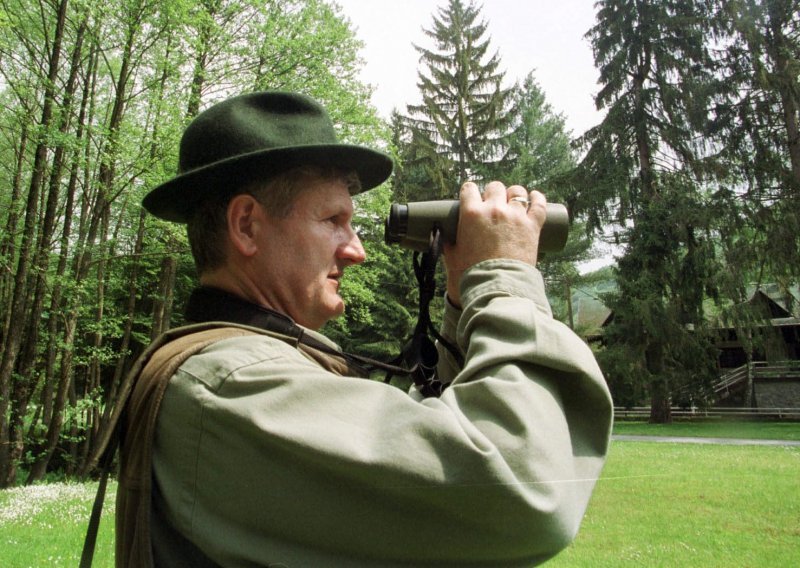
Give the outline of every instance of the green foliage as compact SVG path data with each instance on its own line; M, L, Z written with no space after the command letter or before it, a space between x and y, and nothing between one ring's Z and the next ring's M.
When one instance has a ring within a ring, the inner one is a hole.
M262 88L298 89L325 103L343 140L383 148L396 155L399 166L392 184L359 197L356 219L369 259L348 272L341 288L349 310L325 330L347 349L386 359L397 353L414 325L418 297L409 252L383 244L382 223L391 200L451 198L466 177L494 178L541 187L552 201L567 202L574 224L567 251L540 261L559 319L572 321L571 292L583 285L573 264L590 256L589 237L612 225L623 255L616 274L618 292L607 299L616 316L599 356L618 399L633 403L665 384L677 389L689 378L698 397L714 369L709 316L733 323L753 354L770 339L754 331L765 317L746 301L754 288L773 281L787 298L798 282L800 166L797 0L716 0L712 2L611 0L598 4L598 23L589 32L602 86L596 101L607 117L577 141L583 156L577 168L562 117L553 112L532 76L508 90L476 4L450 0L438 11L427 34L432 48L419 47L421 103L384 125L368 101L371 89L358 80L360 43L336 4L322 0L200 0L43 3L32 11L26 2L9 0L0 12L0 160L0 315L3 319L0 383L0 484L14 478L13 467L46 454L46 431L57 432L58 464L77 469L91 450L85 431L96 428L99 411L134 357L158 330L181 323L182 306L197 281L183 228L141 215L142 195L176 172L178 143L185 124L200 110L231 93ZM67 9L61 28L57 7Z
M525 187L547 189L547 181L551 178L569 171L577 164L563 116L555 113L535 79L532 72L513 91L515 118L515 126L509 139L508 158L513 167L507 178ZM547 196L554 202L559 196L548 191Z
M727 173L725 180L728 190L740 197L740 223L747 236L735 244L738 263L742 270L760 272L786 286L800 277L798 258L800 226L797 214L800 195L800 138L797 133L800 122L800 24L798 17L800 5L796 0L745 0L721 3L713 21L718 33L726 40L717 62L720 82L714 106L713 133L721 148L712 165Z
M605 336L610 351L602 359L614 365L606 369L613 382L622 383L626 405L636 401L632 397L642 393L634 382L652 382L661 381L676 396L679 389L690 383L695 391L701 392L716 374L716 352L712 347L714 334L708 327L703 302L706 296L704 292L714 286L714 257L703 258L704 249L678 233L685 228L687 209L660 203L650 207L632 230L627 254L620 259L617 274L618 290L607 297L607 304L614 314L614 319ZM624 362L626 354L632 361Z
M415 46L428 73L420 71L418 84L423 103L407 107L410 115L396 122L395 134L412 149L403 153L404 148L399 146L404 166L421 167L427 174L430 194L423 196L414 195L415 199L452 197L462 182L469 179L495 179L504 168L512 115L509 111L510 91L501 86L504 74L499 71L499 55L489 55L489 39L485 38L487 24L479 19L480 9L471 2L465 3L460 0L451 0L434 18L432 28L425 32L435 45L434 50ZM408 194L409 190L398 188Z
M1 109L0 155L7 167L0 171L2 217L0 239L0 311L5 323L1 338L22 337L20 346L0 351L3 366L14 372L24 359L38 374L17 383L31 388L12 390L11 374L0 376L0 486L28 456L48 455L55 447L43 452L46 431L57 432L55 446L79 469L91 450L85 431L98 429L99 405L106 403L131 361L156 332L181 323L182 308L196 280L183 227L142 216L140 200L151 188L175 174L180 135L188 121L203 108L233 93L262 88L303 90L325 104L343 141L388 148L390 134L368 102L370 90L358 80L360 42L336 5L325 1L182 0L164 3L115 1L48 3L33 11L23 2L5 3L0 34ZM399 301L382 299L384 262L397 267L392 251L378 251L360 278L353 279L344 293L352 299L347 327L361 344L375 339L365 331L386 319L402 329L404 320L389 315ZM22 432L22 447L8 443L24 425L36 423L34 437ZM21 425L9 424L10 407L28 410ZM375 204L363 212L368 233L378 214ZM27 301L13 313L30 314L9 322L14 296ZM45 233L45 212L49 206L55 212L51 229ZM15 283L17 266L24 266L29 277ZM57 26L59 5L66 7L63 27ZM58 392L60 384L70 384L73 390ZM387 325L383 333L388 342L393 330ZM27 335L30 329L42 330L37 338ZM34 268L33 258L46 259ZM30 245L22 250L26 234Z
M609 110L603 122L580 138L587 151L579 167L570 175L574 194L568 198L578 213L587 212L589 230L600 232L609 223L616 223L615 233L624 249L617 274L618 292L608 300L615 318L606 336L609 351L603 355L626 403L640 397L643 389L635 384L637 371L656 405L685 390L687 379L698 393L713 376L715 356L706 300L722 305L733 286L741 286L743 274L731 275L724 265L730 262L728 243L738 242L744 229L738 201L729 190L729 170L720 163L722 140L712 136L720 131L717 117L707 111L726 92L713 44L719 41L713 15L728 5L672 1L646 4L621 0L604 3L598 11L598 22L589 32L602 84L596 104Z
M394 111L391 123L393 145L397 152L396 171L394 177L394 188L397 199L402 202L433 200L447 198L453 199L457 196L455 181L450 178L451 165L446 157L438 153L435 144L420 131L409 126L406 118Z
M514 127L508 139L507 167L511 170L500 178L527 188L542 190L550 202L564 202L568 195L558 181L577 164L563 116L555 114L531 72L520 85L516 85L512 91L514 114ZM580 283L581 279L575 264L588 258L591 248L591 241L583 227L583 222L573 218L569 238L563 251L542 256L538 264L548 285L551 303L555 317L572 325L573 318L568 302L572 288Z
M487 28L485 22L479 22L480 9L472 5L453 0L440 10L428 35L435 40L437 51L417 47L430 74L420 73L420 88L423 104L409 106L410 118L394 113L392 120L393 141L398 151L398 167L394 182L396 199L403 201L455 198L460 184L469 179L484 180L497 179L545 191L551 201L557 202L567 196L551 180L575 167L575 159L563 118L553 111L531 73L522 84L506 90L500 87L503 75L497 71L501 62L496 54L485 61L490 41L483 39ZM591 243L578 224L565 251L542 258L539 265L548 281L558 292L553 298L555 315L566 321L572 317L567 302L561 299L561 290L568 299L573 284L580 278L573 264L588 257Z

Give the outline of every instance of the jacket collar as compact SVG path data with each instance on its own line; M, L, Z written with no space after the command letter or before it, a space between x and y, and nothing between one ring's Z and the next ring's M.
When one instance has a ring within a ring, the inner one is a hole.
M202 286L194 290L189 299L184 315L189 323L202 323L215 321L228 322L249 326L280 334L299 341L308 331L294 322L291 318L279 312L257 305L231 293L214 287Z

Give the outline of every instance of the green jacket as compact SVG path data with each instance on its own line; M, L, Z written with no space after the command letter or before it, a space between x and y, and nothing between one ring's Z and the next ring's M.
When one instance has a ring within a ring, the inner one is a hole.
M448 305L442 330L465 354L464 368L457 368L449 354L442 352L439 375L453 384L438 398L422 398L378 382L332 374L286 342L262 334L219 340L188 359L173 376L165 393L157 423L154 450L153 548L156 565L194 565L318 567L395 566L529 566L551 557L573 540L604 462L610 435L612 406L606 384L589 348L569 329L552 318L539 271L519 262L499 260L480 263L464 273L461 285L463 312Z

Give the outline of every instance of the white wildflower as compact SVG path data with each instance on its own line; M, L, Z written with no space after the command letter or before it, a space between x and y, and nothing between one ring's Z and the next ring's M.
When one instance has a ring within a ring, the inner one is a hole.
M64 482L10 488L0 492L0 528L9 523L25 524L30 525L40 513L45 512L53 513L57 511L58 517L69 517L77 521L88 520L88 515L97 487L96 483L84 484ZM106 514L112 509L114 500L110 490L106 497L104 510Z

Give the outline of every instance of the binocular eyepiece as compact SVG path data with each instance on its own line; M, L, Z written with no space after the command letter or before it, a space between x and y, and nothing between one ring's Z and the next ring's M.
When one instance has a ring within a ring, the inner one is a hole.
M460 202L456 200L439 200L402 204L392 203L389 215L385 221L385 242L425 253L430 245L430 237L434 228L439 228L442 242L453 243L456 239ZM558 252L563 250L567 240L569 228L568 212L564 205L548 203L546 220L539 237L539 252Z

